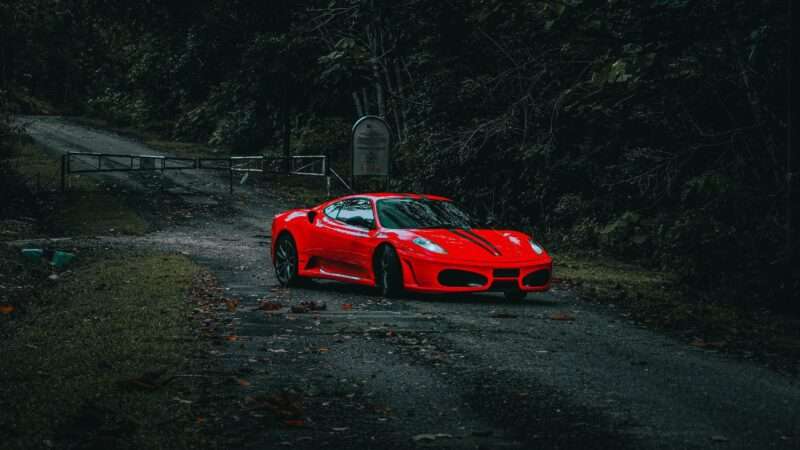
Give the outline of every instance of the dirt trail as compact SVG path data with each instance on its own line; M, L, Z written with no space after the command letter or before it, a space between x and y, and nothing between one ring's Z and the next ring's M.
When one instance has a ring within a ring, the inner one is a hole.
M778 374L749 361L740 361L711 350L695 348L643 328L619 315L613 307L596 306L576 299L570 291L558 290L512 304L497 296L413 296L393 302L374 296L369 290L321 281L303 289L279 289L268 256L269 219L287 205L263 189L241 186L224 210L138 238L105 238L110 244L151 246L183 252L210 268L220 278L229 296L241 299L239 310L229 315L220 331L239 336L214 355L250 384L238 387L218 400L230 406L249 397L287 391L302 400L303 426L265 427L258 415L243 413L226 423L225 432L232 448L276 448L280 444L298 448L659 448L800 448L800 387L797 378ZM56 150L82 149L140 153L153 151L137 143L106 132L88 130L58 118L25 118L34 139ZM325 311L292 315L287 307L305 299L326 303ZM257 308L259 298L288 306L271 314ZM205 177L185 174L181 183L210 183ZM552 320L559 315L575 320Z

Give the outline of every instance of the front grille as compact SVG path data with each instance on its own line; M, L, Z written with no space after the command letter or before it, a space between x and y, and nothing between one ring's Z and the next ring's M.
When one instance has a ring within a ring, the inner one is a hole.
M517 278L520 273L520 269L493 269L493 278Z
M488 280L482 275L475 273L466 271L450 269L447 269L440 272L438 276L438 280L441 285L452 287L479 287L485 285Z
M489 291L501 291L506 292L504 291L518 290L519 288L516 280L502 280L498 281L494 281L490 287Z
M533 272L525 276L523 280L523 284L531 287L544 286L549 281L550 275L549 270L545 269Z

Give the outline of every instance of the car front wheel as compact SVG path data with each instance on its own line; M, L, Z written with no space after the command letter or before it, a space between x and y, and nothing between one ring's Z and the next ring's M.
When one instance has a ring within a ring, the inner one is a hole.
M402 271L399 259L394 249L387 246L384 249L376 264L376 284L382 296L388 298L397 297L402 292L403 286Z
M300 278L297 273L298 265L298 260L297 249L294 241L291 236L284 234L278 239L276 245L274 267L277 280L283 286L290 286L296 284Z

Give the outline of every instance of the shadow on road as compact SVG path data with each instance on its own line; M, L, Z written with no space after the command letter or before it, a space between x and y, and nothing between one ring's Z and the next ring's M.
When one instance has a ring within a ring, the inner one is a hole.
M501 293L437 294L406 292L400 297L394 300L430 303L443 303L482 307L489 305L495 305L516 308L534 308L552 306L560 301L550 293L532 293L523 301L514 301L505 299ZM303 285L293 289L301 289L323 293L346 295L356 295L379 298L375 288L326 280L305 280Z

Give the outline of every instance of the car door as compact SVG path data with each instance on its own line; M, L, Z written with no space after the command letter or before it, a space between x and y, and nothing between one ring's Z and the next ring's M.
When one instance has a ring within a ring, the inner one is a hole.
M342 232L348 236L343 250L343 255L348 263L347 268L348 274L362 278L371 278L372 268L372 252L377 244L376 237L376 223L372 201L366 198L357 198L346 200L336 219L343 224Z
M314 220L312 238L310 244L310 249L312 256L316 259L316 263L323 272L334 273L341 273L340 267L344 258L342 250L345 237L341 232L341 223L337 221L337 217L345 201L339 201L328 206L321 211Z

